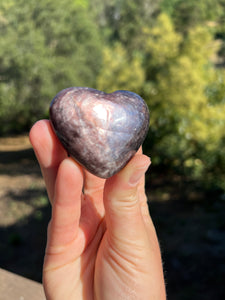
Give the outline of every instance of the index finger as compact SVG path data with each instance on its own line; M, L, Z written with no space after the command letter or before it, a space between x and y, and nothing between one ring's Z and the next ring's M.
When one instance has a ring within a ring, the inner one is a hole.
M48 120L40 120L34 124L30 131L29 137L39 163L46 186L49 198L52 204L54 193L54 189L57 172L60 164L67 156L67 154L65 150L54 133L50 123Z

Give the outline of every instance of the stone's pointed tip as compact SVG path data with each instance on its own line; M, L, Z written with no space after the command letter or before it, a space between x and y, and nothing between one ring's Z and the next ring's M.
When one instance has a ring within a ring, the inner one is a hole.
M104 178L111 177L125 166L142 144L147 134L149 125L149 111L147 106L143 99L138 95L132 92L120 90L109 94L87 87L71 87L63 90L57 94L50 104L50 118L53 129L66 150L69 154L89 171L95 175Z

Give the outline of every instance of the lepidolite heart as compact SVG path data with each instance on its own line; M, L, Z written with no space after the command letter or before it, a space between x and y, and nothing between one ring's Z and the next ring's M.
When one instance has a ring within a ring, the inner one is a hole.
M99 177L106 178L110 177L123 168L136 152L144 140L148 131L149 123L149 113L147 105L141 97L134 93L127 91L118 91L108 94L91 88L73 87L60 91L52 101L50 107L50 118L53 129L66 150L69 154L89 171Z

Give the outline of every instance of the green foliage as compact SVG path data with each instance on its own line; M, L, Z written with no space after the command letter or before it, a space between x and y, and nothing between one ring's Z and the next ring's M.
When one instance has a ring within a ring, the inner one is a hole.
M119 89L128 90L138 93L140 93L142 87L144 83L145 77L144 71L142 67L142 62L140 56L135 56L130 59L124 47L120 44L116 44L115 46L110 48L108 47L104 49L103 54L103 67L97 79L97 85L98 89L103 90L107 92L112 92Z
M96 20L99 24L101 31L105 37L110 46L117 42L121 43L128 51L128 55L133 54L133 51L139 50L142 45L142 38L140 35L141 30L143 26L150 26L154 21L154 15L158 9L158 5L161 0L138 0L140 1L132 0L111 0L107 1L99 0L94 0L90 1L91 8L96 16Z
M224 0L213 0L215 1L207 0L197 0L199 1L191 0L187 1L181 0L162 0L161 7L163 11L170 15L174 22L177 29L182 32L186 32L190 29L198 25L202 25L207 22L212 21L218 21L218 18L222 15L224 7Z
M181 39L181 35L175 32L173 25L169 17L165 14L162 14L158 17L156 25L151 28L145 26L143 29L144 36L145 34L144 48L146 52L149 66L151 69L155 67L159 69L161 66L166 64L171 59L177 57L179 49Z
M151 118L149 134L145 144L145 151L150 154L155 165L163 165L186 176L190 179L209 187L225 189L225 68L216 68L215 65L225 66L224 46L225 42L225 0L193 0L188 1L178 0L129 0L92 0L38 0L1 0L0 8L0 135L14 130L20 131L26 128L37 119L46 115L51 100L58 91L69 86L85 86L96 87L107 92L111 92L118 89L125 89L133 91L143 96L150 108Z
M160 15L156 24L152 29L147 32L146 41L146 48L149 53L149 69L154 71L154 75L151 79L151 72L149 71L149 80L153 82L149 91L150 95L145 96L152 111L152 119L150 129L150 135L153 139L153 162L161 164L168 164L191 177L193 179L200 180L204 178L204 182L212 184L212 174L218 163L218 159L221 163L220 170L225 170L225 161L222 157L222 153L225 145L223 143L225 136L224 130L225 124L224 79L224 72L216 70L210 63L210 59L213 49L212 45L213 39L207 27L197 27L190 29L188 35L183 37L175 31L168 16L164 15ZM224 189L224 175L218 171L218 176L213 176L213 184ZM209 88L210 87L213 92L209 98ZM221 80L214 80L219 76Z
M100 40L96 25L89 14L86 1L74 1L70 0L58 1L49 0L31 1L20 0L11 2L3 0L0 5L0 119L3 124L0 130L3 133L11 130L15 130L19 131L47 113L48 108L51 98L60 90L66 87L71 86L87 85L94 86L96 77L101 61L101 47Z

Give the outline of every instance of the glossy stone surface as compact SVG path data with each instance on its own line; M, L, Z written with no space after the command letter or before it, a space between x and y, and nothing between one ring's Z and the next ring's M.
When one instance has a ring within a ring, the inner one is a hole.
M50 118L53 129L61 142L69 154L89 171L99 177L106 178L110 177L123 168L136 152L144 140L148 131L149 123L149 113L147 105L141 97L134 93L127 91L118 91L108 94L91 88L73 87L60 91L52 101L50 107Z

